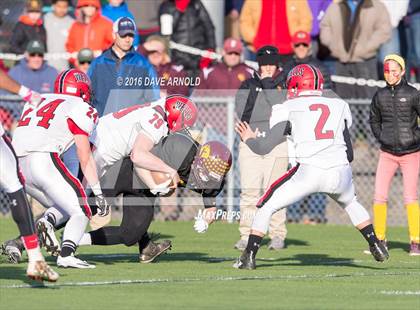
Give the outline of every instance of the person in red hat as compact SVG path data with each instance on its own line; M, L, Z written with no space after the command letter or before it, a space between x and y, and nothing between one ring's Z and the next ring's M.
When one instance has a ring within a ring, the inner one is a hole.
M78 0L76 13L77 21L74 22L69 31L69 35L66 44L66 48L69 53L77 52L83 48L89 48L95 52L104 50L111 46L113 42L113 25L111 21L100 14L100 0ZM99 56L96 53L95 56Z
M301 30L294 33L291 40L291 45L294 53L292 59L287 62L284 66L281 74L282 78L281 79L283 84L285 84L289 71L299 64L309 64L319 68L324 77L324 89L331 89L331 81L330 74L328 70L323 64L323 63L312 55L312 50L311 37L309 33Z
M252 77L253 69L243 63L241 58L243 50L243 46L240 40L233 38L227 38L224 42L223 54L222 61L208 68L202 69L200 73L200 84L198 85L198 89L205 89L212 90L216 89L231 90L238 90L242 82ZM233 96L234 92L232 92Z

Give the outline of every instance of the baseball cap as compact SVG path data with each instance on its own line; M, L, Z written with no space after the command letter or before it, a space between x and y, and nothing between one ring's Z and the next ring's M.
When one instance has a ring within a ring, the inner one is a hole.
M280 56L277 48L273 46L267 45L268 46L264 46L257 50L257 56L256 56L259 66L266 65L274 65L279 66L280 58Z
M77 55L77 59L79 63L90 62L93 60L94 56L93 52L91 49L87 48L84 48L80 50Z
M124 35L130 34L135 35L135 34L137 30L135 23L131 18L127 17L121 17L114 22L113 27L113 33L117 33L121 36L126 36Z
M27 52L31 54L34 53L42 54L45 54L46 51L44 45L41 41L37 40L32 40L27 44L26 51Z
M240 40L233 38L227 38L224 42L224 44L223 48L226 53L236 53L241 54L243 49L243 46Z
M403 58L400 55L396 54L388 54L384 59L384 63L389 60L392 60L398 63L402 69L403 70L405 70L405 62Z
M28 0L26 4L26 11L29 12L41 12L42 10L42 5L41 1L37 0Z
M302 43L308 45L311 43L311 38L309 33L305 31L296 31L292 38L292 43L293 45L302 44Z

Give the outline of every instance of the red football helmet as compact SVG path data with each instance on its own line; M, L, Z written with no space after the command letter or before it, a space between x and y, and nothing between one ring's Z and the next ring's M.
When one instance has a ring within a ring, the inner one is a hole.
M195 124L197 117L198 111L196 106L192 100L185 96L181 95L171 95L166 98L165 104L165 108L167 115L167 121L170 131L175 132L179 131L186 128L191 127Z
M75 69L69 69L60 73L57 77L55 81L54 88L54 93L71 95L79 97L83 99L86 103L91 103L92 98L91 89L91 85L89 77L83 72L79 70Z
M288 74L286 83L288 91L288 99L293 98L298 96L302 93L310 95L321 95L323 87L324 81L323 75L320 70L316 67L312 65L306 64L301 64L294 67Z
M229 171L231 167L232 163L232 156L230 151L224 144L217 141L209 141L201 146L196 155L193 163L191 168L194 175L199 185L204 186L215 183L218 184L223 180L225 176Z

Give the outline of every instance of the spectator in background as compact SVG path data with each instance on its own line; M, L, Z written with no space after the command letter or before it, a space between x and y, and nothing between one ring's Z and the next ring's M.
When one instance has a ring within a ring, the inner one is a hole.
M332 0L307 0L309 6L311 10L312 18L312 29L310 33L312 40L312 55L317 56L320 47L319 45L319 41L320 23L326 11L330 4L331 4ZM323 48L321 45L321 53L324 54Z
M18 54L23 54L30 40L37 40L41 41L44 46L46 46L46 31L43 25L42 16L42 4L40 0L28 0L26 4L25 11L27 13L19 17L19 20L13 30L10 42L11 46L11 52Z
M418 190L420 166L420 129L418 125L418 119L420 115L420 94L418 90L408 84L404 77L405 71L405 62L403 58L395 54L385 56L383 69L387 86L377 91L372 99L370 115L370 123L373 134L380 145L380 150L375 182L374 213L374 226L378 239L386 245L386 224L388 192L393 177L398 168L402 170L404 188L403 192L408 221L410 244L409 254L415 256L420 255L420 214Z
M281 84L278 67L280 59L277 48L273 46L265 46L257 51L257 59L260 70L254 73L253 77L244 81L237 92L235 104L235 109L239 119L243 122L248 122L253 131L260 129L256 139L265 137L269 128L269 121L273 104L281 102L281 96L280 92ZM239 162L241 183L240 220L239 229L241 239L235 244L235 248L239 250L245 249L255 213L258 200L269 185L279 178L286 172L288 163L287 154L287 142L278 145L267 155L259 155L253 152L246 143L241 142L239 148ZM271 240L269 244L269 249L278 250L284 248L284 242L287 233L286 224L286 210L284 209L275 213L271 219L269 230L269 236Z
M309 33L304 31L297 31L292 38L292 45L294 53L293 58L285 64L281 73L281 80L283 85L285 85L288 73L296 66L300 64L309 64L319 68L324 78L324 89L331 89L331 80L330 75L326 67L317 59L312 54L312 48L311 37ZM313 194L304 199L308 202L306 209L309 217L307 223L313 224L326 222L325 212L326 204L326 195L321 193ZM303 201L294 204L287 209L289 219L289 213L294 221L299 221L303 214L301 205ZM289 143L289 149L291 149L291 145Z
M280 59L283 64L291 58L293 51L291 45L291 38L294 33L300 30L310 32L312 24L312 16L307 1L297 0L286 0L282 1L272 0L246 0L242 9L240 17L240 28L241 34L249 50L254 52L265 45L272 45L279 49Z
M154 83L146 83L146 79L152 80L156 80L156 73L152 66L147 59L135 51L133 47L134 36L137 30L136 26L133 20L127 17L123 17L114 22L113 28L114 30L113 34L114 42L111 47L104 51L102 55L94 59L89 69L88 74L91 80L93 95L93 104L100 116L134 105L153 101L159 99L159 87Z
M210 17L204 6L200 0L172 0L163 2L159 10L161 31L162 35L168 35L172 41L197 48L203 50L215 50L216 47L214 25ZM208 58L193 55L179 51L173 49L172 54L172 59L175 63L183 65L189 77L196 77L199 73L199 69L207 66L211 63Z
M133 13L135 22L138 28L138 33L140 36L140 42L144 43L149 35L160 35L159 18L159 8L163 1L163 0L146 1L130 0L126 0L129 10Z
M160 85L160 96L163 97L173 94L180 94L188 96L190 92L188 86L183 83L180 85L173 83L168 83L169 79L178 78L182 79L187 76L183 69L183 66L172 63L169 54L169 43L167 39L158 35L153 35L148 37L139 52L148 58L149 62L153 65L158 77L164 80L163 84Z
M401 0L397 1L391 0L380 0L385 6L387 10L389 15L392 28L391 36L388 41L381 45L378 56L378 61L381 65L382 70L383 60L385 56L392 53L401 54L401 47L399 31L398 27L402 19L406 16L409 4L409 0Z
M411 76L412 72L415 76L417 82L420 82L420 1L416 0L410 0L408 11L408 13L404 20L406 27L405 32L406 30L407 51L408 65L407 76Z
M68 37L70 28L75 20L68 15L69 5L69 0L52 0L52 12L47 13L44 17L44 25L46 30L47 36L47 48L50 53L65 53L66 49L65 45ZM60 72L64 70L69 68L69 64L67 59L62 58L58 59L49 59L49 64L54 67Z
M225 95L232 95L236 94L236 91L244 81L251 78L254 70L242 62L241 58L243 50L243 46L240 40L232 38L229 38L224 41L222 61L208 68L202 69L200 73L200 84L197 89L206 89L211 90L214 94L213 90L231 90L233 91Z
M94 55L92 50L88 48L83 48L78 52L76 62L76 68L87 74L90 65L94 58Z
M291 45L294 53L292 59L285 64L282 69L281 78L283 85L285 85L288 73L296 66L300 64L309 64L319 68L324 78L324 89L331 89L331 80L329 72L325 66L318 59L313 56L312 52L312 48L311 37L309 33L304 31L297 31L292 37L291 41Z
M89 48L94 51L95 55L99 55L102 50L109 48L113 41L113 36L112 23L109 19L102 16L100 12L100 4L99 0L78 0L76 15L77 19L70 28L69 35L66 44L67 51L71 53L77 52L83 48ZM70 60L74 63L74 58Z
M39 93L46 93L53 92L55 79L58 73L55 69L47 64L44 60L45 48L42 41L37 40L33 40L28 43L25 53L25 58L22 59L19 64L12 68L9 72L10 77L11 77L18 82Z
M240 39L239 18L240 14L244 1L245 0L226 0L225 3L225 37L232 37L236 39Z
M367 0L340 0L331 4L320 24L320 36L321 42L329 48L332 56L337 57L336 68L336 74L353 78L378 79L377 68L377 60L376 56L381 45L390 39L391 33L391 25L389 15L383 3L379 1ZM361 86L338 83L335 88L338 95L344 98L371 98L376 91L376 87Z
M113 22L122 17L128 17L134 20L134 16L133 15L129 10L128 6L125 2L124 0L108 0L108 4L102 7L102 14L103 16L108 18ZM136 33L134 38L134 42L133 44L135 48L139 45L139 37L138 33Z

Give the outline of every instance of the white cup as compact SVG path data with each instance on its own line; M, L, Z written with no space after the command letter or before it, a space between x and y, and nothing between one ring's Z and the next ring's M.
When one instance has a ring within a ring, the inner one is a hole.
M161 34L167 36L171 35L173 32L173 16L169 14L164 14L160 16L161 28Z

